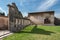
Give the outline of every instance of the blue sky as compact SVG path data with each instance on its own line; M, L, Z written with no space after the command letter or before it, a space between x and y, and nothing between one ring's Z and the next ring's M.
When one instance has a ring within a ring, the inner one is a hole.
M20 12L21 11L23 15L23 16L27 16L29 12L35 12L48 11L55 11L55 16L59 18L60 18L60 0L0 0L0 10L1 12L5 12L5 15L9 14L8 13L8 9L7 4L12 4L10 3L15 2Z

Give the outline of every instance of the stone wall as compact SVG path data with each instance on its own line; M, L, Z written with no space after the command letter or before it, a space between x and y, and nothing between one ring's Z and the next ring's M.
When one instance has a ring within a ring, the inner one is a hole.
M9 17L8 15L9 19L9 30L15 32L19 31L25 27L26 26L30 24L30 20L23 18L21 11L20 13L16 5L14 4L16 3L12 3L12 5L8 5L9 9Z
M54 25L54 14L52 13L53 14L48 13L46 14L44 14L43 19L44 20L46 17L49 18L49 19L51 23L49 24ZM43 22L44 22L45 21L43 21Z
M3 30L8 29L8 17L6 16L0 16L0 29Z

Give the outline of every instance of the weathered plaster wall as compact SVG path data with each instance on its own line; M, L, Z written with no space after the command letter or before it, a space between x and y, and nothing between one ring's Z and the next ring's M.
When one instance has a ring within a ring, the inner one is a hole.
M0 29L8 29L8 17L4 16L0 16Z
M49 17L49 19L51 23L49 24L54 25L54 14L52 13L52 14L46 13L43 15L43 20L45 19L46 17ZM44 21L43 21L44 22Z
M30 20L39 25L46 25L44 23L44 19L47 17L49 17L50 22L51 21L50 25L54 25L54 13L53 12L50 12L46 13L34 13L36 14L32 13L34 14L31 13L28 17Z

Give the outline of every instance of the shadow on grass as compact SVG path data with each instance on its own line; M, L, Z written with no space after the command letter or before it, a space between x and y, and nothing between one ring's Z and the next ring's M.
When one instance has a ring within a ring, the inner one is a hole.
M35 25L33 29L32 28L31 32L27 31L21 31L16 33L27 33L38 34L50 35L52 35L50 34L55 32L53 32L44 30L44 29L37 28L37 25Z

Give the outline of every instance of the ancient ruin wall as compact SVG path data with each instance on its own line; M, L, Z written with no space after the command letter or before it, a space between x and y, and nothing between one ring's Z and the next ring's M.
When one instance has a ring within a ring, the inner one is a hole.
M16 5L14 4L16 3L12 3L12 5L8 5L9 9L9 30L15 32L19 31L25 27L25 26L30 24L30 21L28 19L24 19L21 13L21 11L20 13Z

